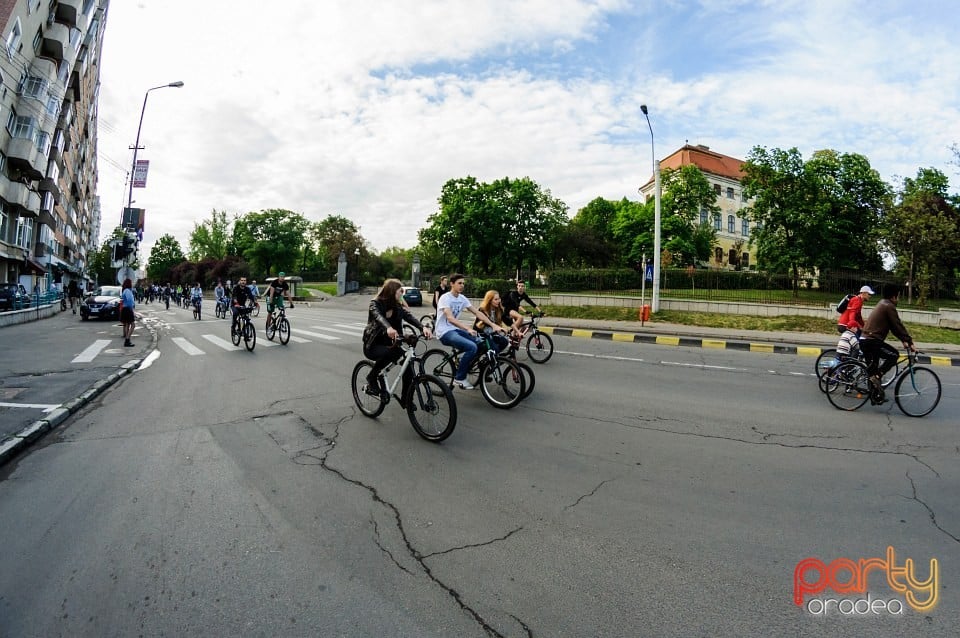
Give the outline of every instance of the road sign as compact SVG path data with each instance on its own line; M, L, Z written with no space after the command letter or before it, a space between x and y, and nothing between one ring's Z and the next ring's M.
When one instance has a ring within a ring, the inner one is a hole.
M117 282L122 285L123 281L128 278L135 283L137 279L135 270L128 266L118 269L117 276Z

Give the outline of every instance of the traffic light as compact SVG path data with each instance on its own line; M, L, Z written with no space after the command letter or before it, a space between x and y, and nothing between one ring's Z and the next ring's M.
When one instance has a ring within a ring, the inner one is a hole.
M123 248L120 243L113 244L113 261L122 261L124 257Z
M135 239L128 236L124 236L122 243L122 254L125 258L128 254L129 255L135 251Z

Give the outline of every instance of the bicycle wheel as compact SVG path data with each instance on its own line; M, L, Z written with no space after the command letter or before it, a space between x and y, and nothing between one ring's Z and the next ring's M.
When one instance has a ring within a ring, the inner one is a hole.
M941 383L936 373L925 367L912 367L912 373L909 367L900 377L896 384L894 393L896 402L901 411L908 416L915 417L922 417L932 412L938 404L941 397Z
M419 436L429 441L438 443L446 439L454 430L457 420L457 407L451 390L442 380L432 375L422 375L415 378L408 391L405 401L407 414L412 426Z
M536 381L534 372L531 366L523 362L513 361L524 374L524 393L522 399L526 399L532 392L535 386Z
M431 314L427 314L420 317L419 320L423 327L428 328L432 331L435 326L435 315Z
M552 338L547 334L535 330L526 340L526 350L529 357L534 363L542 364L546 362L552 357L553 351L553 345Z
M373 368L373 362L364 360L357 363L353 371L351 378L351 386L354 399L357 406L361 413L368 417L374 418L380 415L383 411L386 404L381 401L378 392L378 396L374 396L367 394L367 377Z
M255 304L252 308L252 309L251 313L253 317L259 317L260 311L260 306L259 304Z
M242 337L241 319L236 319L232 322L231 329L231 337L232 343L236 346L238 346Z
M832 372L827 375L828 380L826 394L829 401L836 408L847 411L853 411L859 409L870 397L871 391L867 369L865 365L857 361L848 361L837 366Z
M522 400L525 387L524 375L517 365L509 359L499 359L493 364L485 363L481 369L480 386L484 398L493 406L502 409L509 409L515 407Z
M823 351L816 359L814 368L817 376L821 377L825 371L833 367L837 363L839 362L839 353L835 348L831 348Z
M272 341L276 333L276 323L273 319L272 315L268 315L266 322L265 332L268 339Z
M243 331L243 337L245 346L248 351L253 351L256 344L256 331L252 323L248 320L244 322Z
M423 367L425 374L435 376L449 387L452 387L454 377L456 370L454 359L450 352L438 348L428 350L421 356Z
M288 320L284 317L280 319L278 329L280 342L285 345L289 342L290 336L290 325Z

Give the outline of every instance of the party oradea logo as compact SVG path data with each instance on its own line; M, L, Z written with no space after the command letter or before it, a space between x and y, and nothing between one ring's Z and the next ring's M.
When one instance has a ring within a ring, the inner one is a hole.
M894 548L888 545L885 558L862 558L858 560L839 558L827 563L817 558L805 558L795 566L793 602L813 615L872 616L886 615L903 616L906 607L920 613L931 611L938 603L939 579L939 568L937 559L931 558L925 580L918 577L914 560L908 558L898 565ZM896 594L886 598L880 593L885 585Z

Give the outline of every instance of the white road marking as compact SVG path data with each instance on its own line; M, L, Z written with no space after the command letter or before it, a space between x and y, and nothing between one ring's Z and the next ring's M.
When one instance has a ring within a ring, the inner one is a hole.
M231 351L236 350L239 346L234 346L231 342L223 339L215 335L209 334L205 334L201 337L216 345L225 350ZM241 344L239 347L243 348L242 341L241 339Z
M295 336L290 334L289 340L295 343L313 343L310 340ZM266 337L266 331L264 330L260 332ZM279 341L279 336L278 334L274 337Z
M362 334L362 329L358 330L354 329L349 331L330 327L326 326L321 326L315 325L310 327L313 328L326 331L340 334L344 334L352 336L356 336Z
M107 346L112 342L109 340L97 340L76 356L72 361L72 363L85 363L90 362Z
M330 341L335 340L340 340L340 338L338 337L328 335L304 330L300 329L292 328L292 332L294 332L308 336L316 338Z
M182 337L175 337L171 340L189 355L193 356L206 354L205 352L195 346L186 339Z
M661 361L661 365L672 365L686 367L692 367L706 369L710 369L734 371L748 371L748 369L725 366L721 366L679 362Z
M143 360L137 370L138 371L143 370L149 367L159 358L161 354L159 350L155 349Z
M0 407L7 408L19 408L40 409L48 413L60 407L60 405L44 404L24 404L0 402Z

